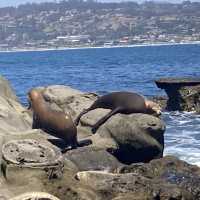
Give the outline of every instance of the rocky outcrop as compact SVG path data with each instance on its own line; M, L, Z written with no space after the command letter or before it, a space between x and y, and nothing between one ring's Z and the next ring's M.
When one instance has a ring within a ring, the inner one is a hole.
M136 114L126 115L118 114L113 116L99 128L96 134L92 136L91 128L96 121L107 113L110 110L97 109L88 113L82 117L78 129L78 140L91 139L93 143L91 145L67 151L62 155L58 147L52 144L59 139L51 136L40 130L31 130L32 119L31 115L19 102L7 81L0 81L2 88L7 88L1 90L0 101L0 116L1 124L0 131L1 163L0 178L0 198L7 200L11 198L18 199L43 198L51 200L55 199L66 200L64 199L77 200L127 200L131 199L144 200L155 199L165 200L170 199L179 200L200 199L199 191L200 177L200 169L174 158L168 157L162 158L164 143L164 137L165 125L162 120L153 116L144 114ZM47 102L54 109L70 113L74 119L83 109L89 107L98 96L92 93L85 94L77 90L64 86L50 86L39 88L42 92Z
M91 137L91 129L94 124L101 118L107 114L111 110L103 109L96 109L86 114L81 118L80 123L78 127L78 134L80 139L86 137L86 136L91 138L93 142L93 146L106 150L113 154L119 160L124 163L129 164L135 162L147 162L152 159L162 157L163 150L164 146L164 136L165 126L163 121L156 117L149 115L140 113L128 115L117 114L112 117L100 127L95 135ZM43 93L46 100L51 104L52 108L62 109L66 112L70 113L74 119L82 110L89 107L96 99L97 95L89 93L90 94L85 94L78 91L65 86L50 86L43 89Z
M200 111L200 79L190 78L164 78L155 81L157 86L162 89L164 89L168 96L167 106L167 110L174 111L174 110L185 111L194 111L199 113Z
M167 200L174 199L178 200L187 199L200 199L200 188L199 190L200 182L200 170L198 167L190 165L173 157L168 156L161 159L156 159L147 164L135 164L123 167L118 169L118 173L112 173L93 171L78 172L76 176L79 181L84 184L89 186L102 195L106 193L110 199L136 199L141 200L154 199Z
M184 190L192 194L192 199L200 199L200 168L196 166L192 165L191 165L172 156L167 156L161 159L153 160L149 163L147 164L139 165L135 164L123 167L118 170L119 173L135 173L150 178L150 179L159 180L168 184L171 184Z

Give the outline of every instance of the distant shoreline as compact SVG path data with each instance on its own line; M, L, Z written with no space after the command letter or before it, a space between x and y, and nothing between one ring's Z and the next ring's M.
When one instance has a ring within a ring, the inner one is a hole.
M54 51L72 50L79 49L90 49L107 48L125 48L130 47L130 48L134 47L157 46L167 46L184 45L200 45L200 41L195 41L197 42L193 42L175 43L160 43L144 44L126 45L114 45L96 46L92 47L94 46L72 47L68 47L50 48L45 48L21 49L19 48L18 50L17 48L12 50L0 50L0 53L6 53L23 52L33 52Z

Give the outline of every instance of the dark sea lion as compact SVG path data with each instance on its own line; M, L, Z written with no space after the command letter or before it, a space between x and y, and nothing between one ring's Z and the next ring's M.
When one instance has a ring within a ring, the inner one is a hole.
M160 115L161 114L161 110L160 106L152 101L146 99L142 96L136 93L128 92L113 92L100 97L87 109L84 109L78 116L75 121L75 124L78 125L81 117L88 112L97 108L111 109L111 111L97 122L92 128L92 132L95 133L99 127L113 115L117 113L127 114L136 113L144 113Z
M33 122L32 127L33 129L37 129L39 128L50 134L55 135L55 136L64 140L66 146L71 146L72 149L77 147L86 145L91 144L91 140L85 140L79 143L78 144L77 137L77 129L75 125L72 120L71 116L64 113L64 112L52 110L45 101L41 93L41 92L38 91L34 89L32 89L28 94L30 107L33 111Z

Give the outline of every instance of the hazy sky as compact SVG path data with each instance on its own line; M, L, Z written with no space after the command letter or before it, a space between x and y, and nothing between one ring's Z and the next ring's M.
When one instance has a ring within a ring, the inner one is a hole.
M50 1L53 2L51 1L57 2L55 1L59 2L59 0L0 0L0 7L11 6L17 6L17 5L29 2L39 3L42 2ZM162 1L175 3L176 2L181 2L184 0L155 0L153 1L158 2ZM127 1L125 0L100 0L98 1L109 2L116 2ZM144 0L131 0L133 1L142 2L146 0ZM200 0L194 0L192 1L200 2Z

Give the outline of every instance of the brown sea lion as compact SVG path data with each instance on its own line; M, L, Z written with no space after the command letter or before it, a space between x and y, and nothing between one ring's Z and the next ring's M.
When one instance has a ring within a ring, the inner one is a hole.
M146 99L142 96L136 93L128 92L113 92L100 97L87 109L83 110L78 116L75 121L75 124L78 125L81 117L88 112L97 108L111 109L111 111L97 122L92 128L92 132L95 133L99 127L113 115L117 113L127 114L136 113L144 113L160 115L161 113L161 109L159 105L151 101Z
M41 93L41 92L38 91L34 89L32 89L28 94L30 107L33 111L33 122L32 127L33 129L37 129L39 128L50 134L55 135L55 136L64 140L66 146L71 146L72 149L77 147L80 146L87 145L91 143L91 141L87 140L85 140L85 142L78 143L77 138L77 129L73 122L71 117L63 112L59 111L52 110L45 101Z

